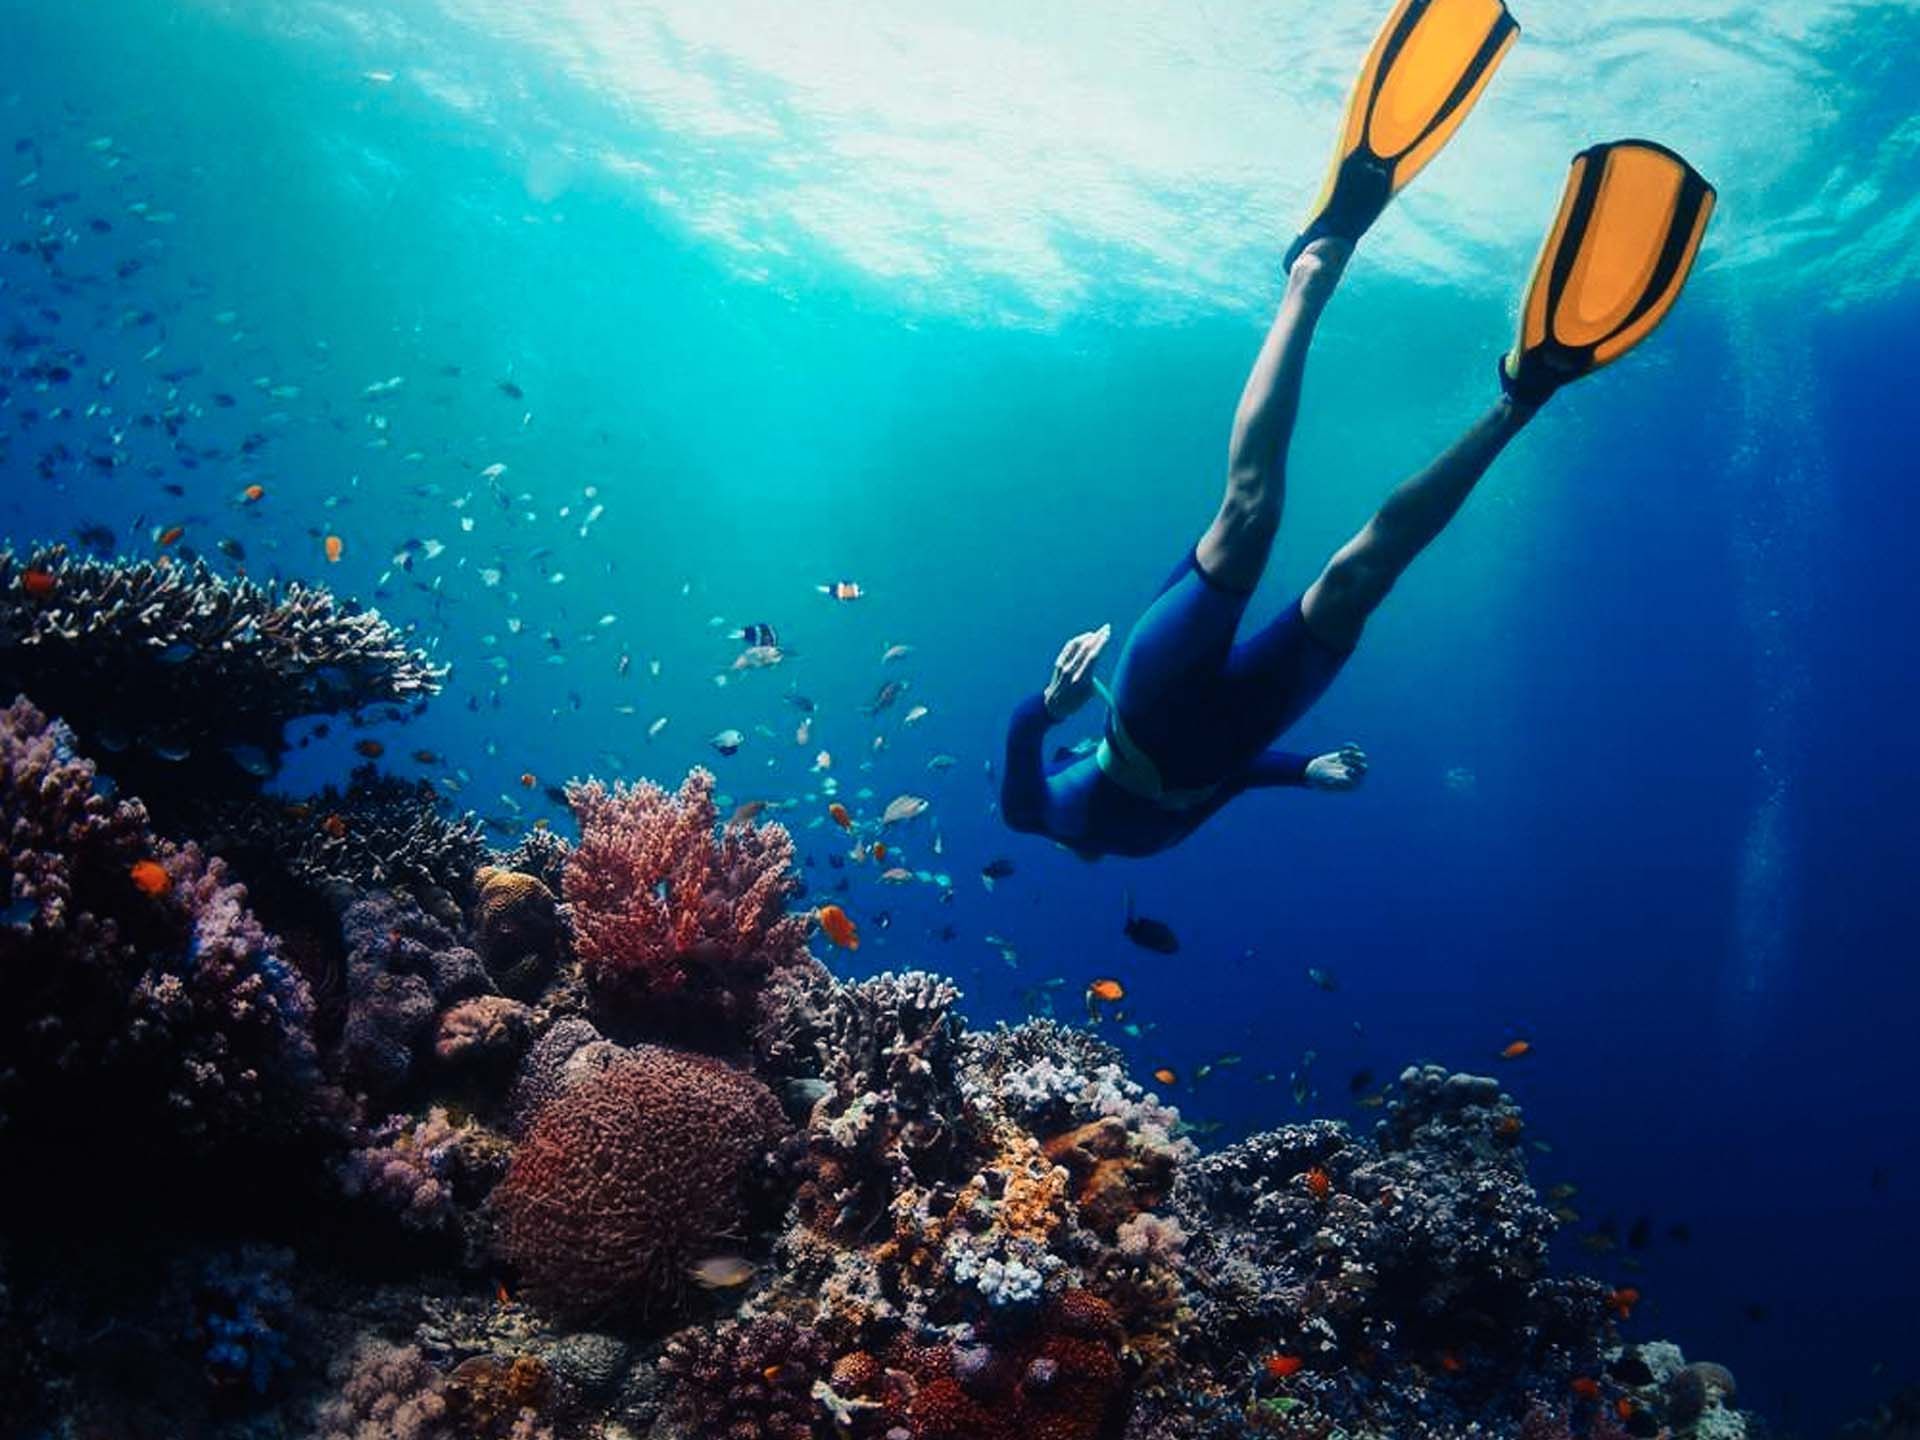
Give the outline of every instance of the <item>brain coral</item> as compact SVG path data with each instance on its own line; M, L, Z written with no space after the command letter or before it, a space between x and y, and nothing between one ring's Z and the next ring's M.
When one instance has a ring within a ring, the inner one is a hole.
M496 1195L501 1254L517 1268L528 1297L559 1314L588 1319L661 1305L678 1297L688 1265L743 1227L742 1189L754 1166L780 1138L786 1126L779 1103L761 1082L716 1060L657 1047L642 1047L566 1089L538 1114Z

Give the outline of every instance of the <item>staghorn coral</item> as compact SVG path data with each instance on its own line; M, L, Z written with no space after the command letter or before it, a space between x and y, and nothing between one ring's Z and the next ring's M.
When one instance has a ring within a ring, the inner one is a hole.
M356 710L379 703L409 703L436 694L444 674L375 611L362 611L323 588L292 584L281 588L221 577L199 562L105 560L74 556L58 544L24 553L0 549L0 687L21 690L68 720L89 750L111 756L105 767L170 820L204 793L255 788L284 750L283 726L298 717ZM44 593L31 594L21 577L30 569L51 578Z
M771 1315L748 1321L731 1320L713 1328L685 1330L668 1339L659 1367L672 1383L667 1405L668 1416L697 1436L725 1437L729 1440L809 1440L817 1433L812 1422L816 1412L815 1387L827 1372L829 1356L824 1340L783 1316Z
M442 1440L456 1433L449 1424L445 1379L426 1361L417 1347L396 1345L368 1336L335 1363L331 1374L337 1389L316 1408L314 1427L318 1440Z
M667 1306L679 1297L688 1265L743 1224L743 1189L786 1127L778 1103L761 1082L716 1060L656 1047L641 1047L567 1086L539 1112L495 1194L501 1256L515 1267L529 1296L557 1313L588 1319Z
M598 780L570 785L566 795L581 828L581 838L567 859L563 888L580 961L600 1014L617 1021L682 1035L694 1029L725 1037L743 1037L753 1024L753 997L772 972L805 959L806 921L783 908L795 885L792 838L777 824L719 826L711 772L695 768L674 796L649 783L607 789Z
M0 926L0 965L10 977L0 1010L0 1126L58 1140L70 1120L94 1104L115 1106L122 1117L157 1122L156 1132L204 1149L237 1139L265 1139L296 1133L315 1115L321 1099L308 989L246 907L244 890L227 882L222 862L154 838L139 801L111 802L99 790L93 765L73 755L70 733L21 699L0 715L0 864L9 876L9 923Z
M478 947L492 978L506 993L524 998L536 997L553 971L561 942L561 927L553 893L537 876L485 865L473 875L477 894L473 918Z

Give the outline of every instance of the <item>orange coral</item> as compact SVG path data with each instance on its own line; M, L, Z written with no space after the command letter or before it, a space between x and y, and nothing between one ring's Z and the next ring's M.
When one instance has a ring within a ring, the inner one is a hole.
M526 1411L537 1413L546 1402L551 1389L548 1368L535 1355L520 1354L509 1360L489 1355L474 1356L458 1365L449 1376L446 1391L448 1414L457 1422L461 1435L475 1438L507 1436Z
M1110 1241L1121 1224L1143 1211L1154 1208L1163 1200L1172 1180L1173 1162L1169 1153L1139 1146L1121 1119L1107 1116L1047 1140L1043 1148L1049 1160L1067 1169L1073 1181L1073 1196L1084 1224Z

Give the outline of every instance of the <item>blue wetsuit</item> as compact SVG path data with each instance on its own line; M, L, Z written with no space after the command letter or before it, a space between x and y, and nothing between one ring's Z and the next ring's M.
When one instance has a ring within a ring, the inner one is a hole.
M1196 803L1178 805L1144 797L1112 780L1092 756L1047 773L1045 734L1053 722L1038 694L1017 706L1009 728L1002 789L1002 815L1014 830L1048 836L1085 855L1147 856L1178 843L1237 795L1251 788L1304 785L1308 757L1267 748L1321 697L1351 653L1330 646L1307 628L1297 599L1278 619L1237 645L1234 640L1250 597L1210 582L1189 553L1133 630L1120 657L1113 687L1115 716L1108 721L1111 744L1115 717L1130 743L1152 760L1167 790L1212 791Z

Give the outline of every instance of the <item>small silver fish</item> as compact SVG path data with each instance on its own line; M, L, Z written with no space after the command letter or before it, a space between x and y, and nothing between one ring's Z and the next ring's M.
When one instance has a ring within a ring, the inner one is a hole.
M757 1267L751 1262L737 1255L726 1254L708 1257L688 1266L687 1277L704 1289L713 1290L738 1288L748 1283L757 1272Z

